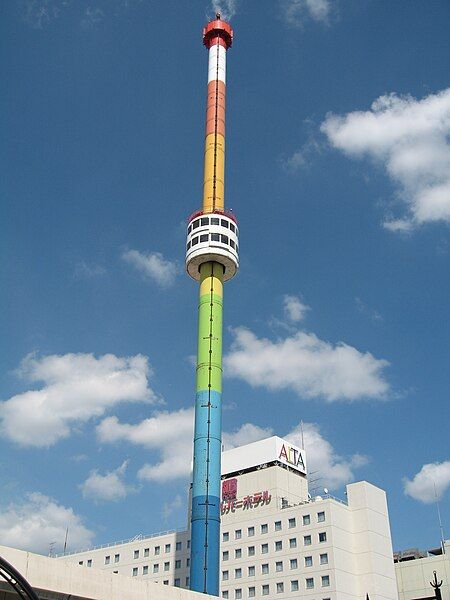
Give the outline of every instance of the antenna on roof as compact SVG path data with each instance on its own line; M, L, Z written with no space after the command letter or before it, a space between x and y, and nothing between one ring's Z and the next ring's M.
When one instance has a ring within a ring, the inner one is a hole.
M440 533L440 541L442 552L442 554L446 554L445 553L444 532L443 527L441 516L439 503L436 486L436 482L435 481L433 482L434 488L435 500L438 518Z
M305 449L304 440L304 433L303 422L301 419L300 423L301 435L302 448Z
M67 547L68 535L69 527L67 526L66 530L64 543L63 550L63 555L67 554L66 553Z

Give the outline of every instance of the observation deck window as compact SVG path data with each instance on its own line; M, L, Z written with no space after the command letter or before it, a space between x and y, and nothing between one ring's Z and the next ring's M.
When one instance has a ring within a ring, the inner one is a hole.
M211 236L211 241L214 241L219 242L220 240L220 234L214 233L212 233Z
M186 250L188 251L189 250L191 246L191 242L189 241L186 246Z
M227 220L221 219L221 226L227 228L229 227L229 224Z
M228 244L229 242L228 236L224 235L221 235L221 242L224 244Z
M201 226L205 226L209 225L209 218L205 217L204 217L202 218L201 219Z
M200 240L201 244L203 242L207 242L208 240L208 234L204 234L200 235Z
M211 225L219 225L220 223L220 222L219 218L213 217L211 219Z
M192 243L191 245L193 246L199 243L199 239L200 238L197 237L193 238Z
M236 229L234 224L230 223L229 226L230 230L233 232L237 231L236 230Z
M230 239L230 243L229 241L231 247L234 249L235 249L236 245L234 241Z
M200 220L198 219L195 221L194 221L192 225L193 229L198 228L200 223Z

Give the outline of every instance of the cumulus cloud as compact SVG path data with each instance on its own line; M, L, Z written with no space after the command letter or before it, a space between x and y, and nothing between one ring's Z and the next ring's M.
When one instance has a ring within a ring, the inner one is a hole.
M248 329L241 327L233 330L234 340L230 352L223 358L226 376L242 379L254 387L264 387L273 391L292 390L301 398L323 398L328 401L345 400L353 401L365 398L382 399L388 393L389 385L384 376L384 369L389 363L385 360L376 358L368 352L364 353L342 342L335 345L319 339L314 333L298 332L289 337L274 341L264 338L259 338Z
M97 469L92 470L86 480L80 486L81 491L84 498L93 500L94 502L103 501L118 501L123 499L131 492L137 491L134 487L127 485L123 480L129 461L125 460L118 468L103 475L101 475Z
M360 454L355 454L347 459L340 456L335 450L328 440L323 437L317 424L311 423L304 423L303 427L299 424L284 437L293 444L302 447L304 442L309 473L316 472L316 476L320 478L321 485L331 490L335 490L348 483L354 481L354 469L365 465L368 461L367 457Z
M318 22L327 23L331 13L331 0L281 0L281 5L283 17L286 23L291 26L296 27L302 26L306 19L311 19Z
M172 501L168 502L164 502L162 512L163 520L167 521L172 514L178 512L183 506L183 502L181 497L178 493Z
M155 464L146 464L138 471L138 477L142 480L164 482L174 479L187 476L190 472L192 459L192 445L194 412L192 408L171 412L158 412L152 417L144 420L137 424L120 423L117 417L109 417L103 420L97 427L97 434L101 442L113 443L122 440L151 449L158 450L162 458Z
M160 287L169 287L174 284L177 273L177 267L175 263L165 259L161 253L157 252L142 253L136 250L127 250L122 255L123 260L132 266L146 278L151 279L157 283Z
M431 503L442 498L446 491L450 486L450 461L442 461L444 462L429 463L424 465L418 473L410 480L404 477L404 493L409 496L423 503Z
M96 417L102 416L107 410L123 402L151 402L156 400L156 396L147 384L150 371L147 358L141 355L130 357L118 357L109 353L98 358L91 354L68 354L40 357L30 355L22 361L18 374L23 380L33 384L42 383L41 389L34 389L15 395L0 404L0 431L9 439L24 446L51 446L59 440L69 436L75 426Z
M0 508L0 539L4 545L39 553L48 554L50 545L56 542L55 551L62 552L67 529L68 527L68 547L75 549L92 546L94 533L85 526L81 517L74 513L74 511L59 504L54 500L40 493L28 493L23 501Z
M223 432L222 439L223 449L228 450L237 447L264 439L273 435L273 431L271 427L263 428L251 423L246 423L231 433Z
M291 322L296 323L304 319L307 313L310 309L310 307L302 302L298 296L292 295L285 295L283 299L283 306L286 318Z
M387 220L385 225L389 230L407 232L415 226L428 222L442 221L450 223L450 88L419 100L409 96L400 96L394 93L382 96L373 102L370 110L351 112L343 116L329 114L320 127L332 146L352 157L360 158L368 156L384 166L388 175L399 187L400 195L407 207L406 214L400 218Z

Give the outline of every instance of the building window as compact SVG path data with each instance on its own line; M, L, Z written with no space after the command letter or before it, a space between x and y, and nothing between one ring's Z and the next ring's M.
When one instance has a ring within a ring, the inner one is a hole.
M240 568L236 568L235 571L235 576L236 580L237 578L241 578L242 576L242 569Z
M268 532L268 524L262 524L261 527L261 534L267 534Z
M282 528L281 521L277 521L274 523L275 531L280 531Z
M298 560L295 558L290 560L290 569L297 569L298 567Z
M304 536L304 545L307 546L311 545L311 535L308 535Z
M213 218L215 217L211 218L211 225L219 225L220 223L219 218Z
M153 567L153 573L158 573L159 571L159 564L154 564Z
M280 540L275 542L275 551L281 551L282 549L282 541Z
M78 564L82 566L83 565L83 561L79 561Z
M306 526L306 525L310 525L311 519L310 521L310 516L309 514L307 515L303 515L303 525Z
M229 532L223 532L222 537L222 541L224 542L228 542L229 540Z
M193 246L198 244L199 243L199 239L198 236L194 238L193 237L191 244Z
M161 554L160 553L160 546L156 546L154 550L154 554L157 555Z
M282 572L283 570L283 561L278 561L275 563L276 567L276 572Z
M189 539L187 542L187 549L190 549L190 543L191 543Z
M229 559L229 551L223 551L222 554L222 560L224 560L224 561Z
M148 573L148 569L149 569L147 565L143 566L143 575L147 575Z
M163 585L169 585L169 580L164 580L163 583Z
M230 242L229 242L231 247L232 247L234 250L236 246L234 241L231 239L230 238Z
M305 563L305 567L312 567L313 565L313 557L311 556L305 556L304 561Z
M192 225L189 225L188 229L188 233L190 233L192 230Z
M145 548L144 551L144 557L148 557L149 555L149 550L150 550L149 548ZM117 554L116 556L118 556Z
M254 586L248 588L248 597L252 598L256 596L256 591Z
M268 544L266 543L267 544L262 544L261 547L261 553L264 554L268 553Z
M204 234L200 235L200 243L207 242L208 240L208 234Z
M222 234L221 237L221 243L226 244L228 244L228 236Z
M193 222L192 226L194 229L199 227L200 222L201 221L197 220Z
M322 585L322 587L328 587L330 584L330 579L329 575L325 575L321 577Z
M235 232L235 225L231 223L229 225L230 230L233 232Z
M174 582L174 586L176 587L180 587L180 578L175 578Z
M291 592L298 591L299 589L299 585L298 580L291 580L290 585L291 583Z
M87 562L87 567L92 567L92 559L88 559Z
M189 250L191 246L191 242L189 241L186 246L186 251L187 251Z
M224 591L222 593L222 598L227 599L229 598L229 594L228 590Z
M255 576L255 566L249 566L248 569L248 576L251 577Z
M209 218L205 217L204 217L202 218L201 219L201 226L205 226L209 225Z
M211 236L211 241L219 242L220 240L220 234L216 233L212 233Z
M164 571L169 571L170 567L170 562L164 562Z
M262 570L262 574L268 574L269 572L269 564L267 563L261 565Z
M105 556L105 565L111 564L110 563L111 559L109 555L107 556Z
M317 521L320 522L324 522L325 520L325 512L322 511L317 513Z
M134 577L138 575L138 567L134 567L132 571L132 576Z
M221 226L227 228L229 227L228 221L227 221L223 219L221 221Z
M240 549L235 549L235 557L236 559L240 559L242 556L242 550Z
M190 565L190 560L189 556L186 560L186 567L189 567Z
M176 551L181 551L182 549L182 542L180 541L178 542L176 542Z
M288 520L288 524L289 528L295 528L296 526L296 520L295 518L291 518Z
M171 549L171 544L165 544L165 553L170 553Z
M297 539L295 538L290 538L289 543L291 549L296 548L297 548Z
M313 589L314 587L314 579L312 578L306 578L305 582L306 584L306 588L309 589Z
M185 586L188 590L189 589L189 585L190 581L189 577L186 577L185 580Z
M321 565L325 565L328 564L328 554L326 553L322 554L320 554L320 563Z
M176 561L175 559L175 569L180 569L181 567L181 559L177 559Z
M248 528L248 537L253 537L255 534L255 527L253 526L249 527Z
M264 596L269 595L269 586L270 585L266 584L262 586L262 595Z
M237 600L241 600L242 598L242 590L241 588L237 588L236 590L235 588L235 599Z
M227 581L229 578L229 571L227 570L223 571L222 572L222 579L223 581Z
M236 530L235 531L235 539L241 539L242 537L242 530L240 529Z
M282 582L278 582L276 585L277 594L279 593L283 593L284 591L284 583Z
M320 532L318 538L319 536L319 542L326 542L327 538L327 536L326 532Z
M139 557L139 550L134 550L134 559L138 559Z
M248 556L254 556L255 554L255 546L249 546L248 549Z
M120 561L120 554L115 554L114 558L114 562L117 563Z

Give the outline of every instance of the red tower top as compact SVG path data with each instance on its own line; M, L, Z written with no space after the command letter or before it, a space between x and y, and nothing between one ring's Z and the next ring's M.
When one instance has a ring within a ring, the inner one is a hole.
M233 36L233 31L230 25L221 19L221 14L217 12L215 20L209 22L203 29L203 43L208 49L215 44L219 44L223 46L227 49L232 46Z

